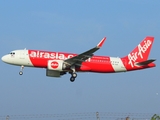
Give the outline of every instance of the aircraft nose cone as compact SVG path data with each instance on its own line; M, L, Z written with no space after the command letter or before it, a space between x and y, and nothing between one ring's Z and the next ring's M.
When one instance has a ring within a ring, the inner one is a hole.
M7 60L7 56L4 56L0 59L4 62L8 61Z
M1 59L4 63L4 58L5 60L4 55Z

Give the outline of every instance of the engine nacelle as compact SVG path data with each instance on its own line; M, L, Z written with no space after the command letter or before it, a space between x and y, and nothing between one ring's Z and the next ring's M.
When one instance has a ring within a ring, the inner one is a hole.
M65 65L63 60L49 60L48 63L48 69L50 70L63 71L66 67L66 65Z

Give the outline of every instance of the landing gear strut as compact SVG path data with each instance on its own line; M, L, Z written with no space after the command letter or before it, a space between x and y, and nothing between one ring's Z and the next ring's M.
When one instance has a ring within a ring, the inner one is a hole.
M77 74L75 70L75 66L72 66L71 68L72 72L70 73L71 75L70 81L73 82L74 82L76 77L77 77Z
M20 69L19 75L23 75L23 71L24 67L23 64Z

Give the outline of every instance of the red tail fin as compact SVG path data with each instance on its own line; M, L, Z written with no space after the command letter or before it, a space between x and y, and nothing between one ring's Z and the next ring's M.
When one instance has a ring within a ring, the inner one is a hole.
M127 54L129 55L125 57L128 61L128 65L129 63L133 68L134 64L134 63L143 61L147 60L150 53L151 48L154 40L154 37L147 36L131 53Z

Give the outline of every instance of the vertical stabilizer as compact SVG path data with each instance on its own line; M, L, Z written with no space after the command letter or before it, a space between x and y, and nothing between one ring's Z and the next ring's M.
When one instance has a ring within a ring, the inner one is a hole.
M150 53L150 51L152 47L152 45L154 41L154 37L148 36L130 53L128 54L129 55L123 58L127 59L129 65L130 64L133 68L134 66L134 64L138 62L141 62L147 60Z

